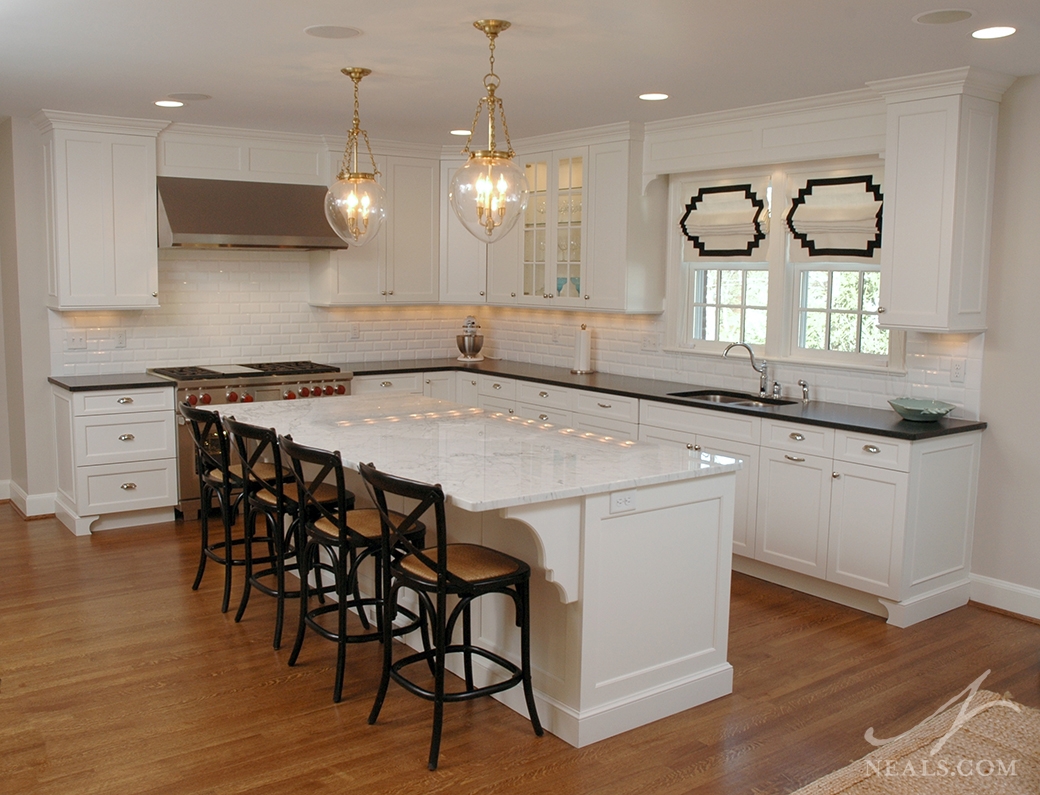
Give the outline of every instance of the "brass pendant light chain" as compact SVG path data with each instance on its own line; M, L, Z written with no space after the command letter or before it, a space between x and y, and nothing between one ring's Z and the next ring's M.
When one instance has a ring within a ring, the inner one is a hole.
M494 70L495 62L495 40L498 34L510 26L509 22L498 20L479 20L473 25L485 33L489 40L489 73L485 76L483 84L488 96L481 98L478 102L468 139L462 153L471 155L471 143L482 109L486 108L488 115L488 152L492 153L496 152L495 129L495 112L499 114L507 145L506 155L511 158L515 153L512 148L502 99L495 95L500 83L500 79Z
M353 125L348 134L347 143L339 178L342 179L352 174L360 173L358 167L358 156L359 138L363 137L366 145L366 149L372 164L372 175L380 175L371 147L369 139L366 131L360 128L359 103L359 86L361 79L372 72L368 69L354 67L341 69L342 73L351 78L354 84Z

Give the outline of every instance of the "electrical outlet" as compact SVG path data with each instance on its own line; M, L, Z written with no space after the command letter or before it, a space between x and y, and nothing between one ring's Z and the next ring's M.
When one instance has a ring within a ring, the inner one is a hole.
M87 335L86 331L76 330L66 332L66 344L67 350L87 350Z
M114 336L115 342L114 344L116 349L125 349L127 345L127 336L125 330L117 330Z
M630 489L628 490L613 492L610 495L610 506L609 513L614 514L628 512L636 509L636 490Z
M950 383L964 383L965 379L966 359L962 358L953 358L951 360Z
M645 335L642 340L641 350L645 352L658 352L658 341L656 335Z
M347 327L348 329L348 335L349 339L354 340L360 339L360 326L358 322L350 322Z
M551 332L551 339L553 344L559 344L560 340L559 329L556 327L552 327Z

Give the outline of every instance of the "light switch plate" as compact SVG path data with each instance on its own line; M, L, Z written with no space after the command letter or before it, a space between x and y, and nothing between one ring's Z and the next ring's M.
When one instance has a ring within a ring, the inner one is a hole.
M85 330L70 330L66 332L66 346L67 350L87 350L87 334Z

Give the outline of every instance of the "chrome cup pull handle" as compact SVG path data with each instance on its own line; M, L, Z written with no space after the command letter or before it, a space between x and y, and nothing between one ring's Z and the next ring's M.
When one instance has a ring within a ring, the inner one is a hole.
M125 442L133 441L136 437L130 433L124 433L119 436L118 439Z
M874 454L878 454L882 451L878 446L871 444L867 444L863 446L863 450L869 453Z
M128 482L120 485L120 488L127 491L134 490L138 487L134 482Z
M804 435L800 433L796 432L789 433L789 438L795 441L804 441L805 439Z
M125 405L132 404L134 401L132 397L122 397L117 400L118 404Z

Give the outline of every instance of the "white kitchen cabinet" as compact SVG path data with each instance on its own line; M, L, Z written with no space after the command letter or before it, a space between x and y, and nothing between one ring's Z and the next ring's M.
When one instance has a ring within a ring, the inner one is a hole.
M488 244L475 237L461 224L446 197L441 203L440 268L440 303L477 305L487 303L510 305L516 304L519 273L517 249L520 232L519 224L494 244ZM455 172L465 161L453 160L441 162L441 184L447 186Z
M456 382L455 391L455 401L463 405L474 407L478 407L479 403L479 396L477 374L465 372L455 372Z
M166 122L100 117L44 110L32 117L43 133L48 270L48 306L58 310L137 309L158 306L158 259L156 193L156 137Z
M427 372L423 374L423 395L452 402L456 402L456 372L450 371L441 371Z
M715 453L741 459L744 465L736 474L736 490L733 543L734 553L751 557L755 555L757 504L761 418L643 400L639 402L639 440L684 447L693 455L709 457Z
M590 433L623 441L639 439L639 400L633 397L583 390L572 390L572 422L575 429L585 433Z
M957 81L944 72L940 85L931 85L934 78L928 75L871 83L885 97L887 108L885 206L884 210L879 319L883 327L930 332L985 331L989 258L999 101L1012 79L965 68Z
M312 252L310 256L309 303L320 306L400 303L436 303L438 298L440 200L439 195L439 162L418 158L390 156L376 158L387 194L387 218L378 234L363 247L349 247L345 250Z
M177 494L177 453L173 388L144 388L73 391L54 385L52 391L56 428L57 474L56 515L75 535L86 535L93 531L173 520Z
M516 380L483 374L477 377L478 407L486 410L500 412L510 415L516 415Z

